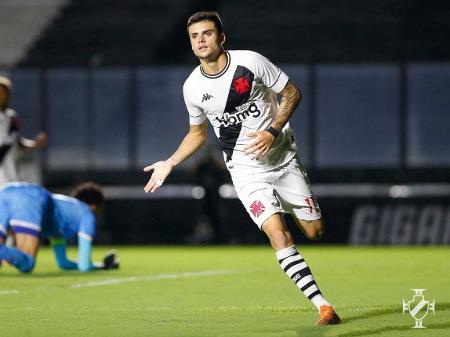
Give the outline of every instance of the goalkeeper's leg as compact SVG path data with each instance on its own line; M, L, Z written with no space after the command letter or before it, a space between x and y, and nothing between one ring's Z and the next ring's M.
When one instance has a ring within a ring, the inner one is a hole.
M39 238L33 235L26 234L22 233L16 233L16 243L17 249L12 247L5 246L4 244L0 244L0 260L4 260L14 266L19 270L23 272L30 272L34 269L35 263L35 258L39 244Z

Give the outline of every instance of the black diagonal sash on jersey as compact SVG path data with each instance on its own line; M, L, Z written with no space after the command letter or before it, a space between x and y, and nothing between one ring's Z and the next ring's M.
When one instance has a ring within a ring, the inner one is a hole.
M5 143L0 146L0 164L1 164L6 156L6 155L11 148L12 147L12 143ZM13 132L18 132L19 128L19 126L17 117L12 117L11 120L8 131L8 133L9 137Z
M224 112L228 113L231 115L237 113L236 107L240 106L248 101L251 92L254 75L250 70L242 66L238 66L235 72L231 83L229 92ZM220 135L219 140L221 144L222 148L226 155L226 161L231 160L234 149L242 127L242 123L225 126L220 126Z
M5 144L1 146L0 147L0 164L2 164L3 160L10 149L12 145L10 144Z

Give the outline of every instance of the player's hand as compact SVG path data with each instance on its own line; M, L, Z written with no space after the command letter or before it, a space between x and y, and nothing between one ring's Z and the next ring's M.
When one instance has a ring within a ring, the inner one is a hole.
M144 168L144 172L148 172L153 171L153 172L149 180L144 189L146 193L150 192L153 193L157 188L161 187L167 177L171 172L173 168L173 164L169 160L164 161L160 161L152 165L148 166Z
M118 269L120 265L120 262L116 253L114 250L112 250L106 254L103 260L103 268L101 268L107 270L112 269Z
M35 142L35 147L38 149L44 148L48 143L48 138L46 133L44 132L39 132L36 136L34 140Z
M271 133L267 131L258 131L256 132L250 132L246 134L249 137L255 137L254 141L245 147L245 152L252 157L250 158L258 160L264 157L269 151L275 139Z

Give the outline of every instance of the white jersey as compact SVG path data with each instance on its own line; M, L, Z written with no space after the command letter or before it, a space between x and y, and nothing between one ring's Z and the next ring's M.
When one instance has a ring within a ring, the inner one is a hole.
M246 135L248 132L264 130L270 126L278 112L277 94L284 88L289 79L287 75L266 58L255 52L242 50L226 51L227 63L224 69L216 75L207 75L200 66L196 67L184 84L183 89L184 100L188 110L190 125L198 125L202 123L208 118L213 127L222 147L225 162L230 172L237 171L241 172L250 169L254 172L261 172L271 170L287 163L295 156L295 140L293 131L287 123L276 139L269 153L263 158L259 160L252 160L250 155L246 154L244 148L255 139Z
M0 186L8 182L19 181L17 165L17 161L19 142L19 131L17 113L11 109L7 109L4 111L0 111Z

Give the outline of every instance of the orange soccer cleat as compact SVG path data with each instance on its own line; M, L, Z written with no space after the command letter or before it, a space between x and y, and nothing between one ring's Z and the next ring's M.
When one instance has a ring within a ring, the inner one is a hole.
M317 322L317 325L321 325L321 326L325 325L329 325L340 324L341 320L339 316L337 315L332 306L327 305L324 305L320 306L320 315L321 319Z

